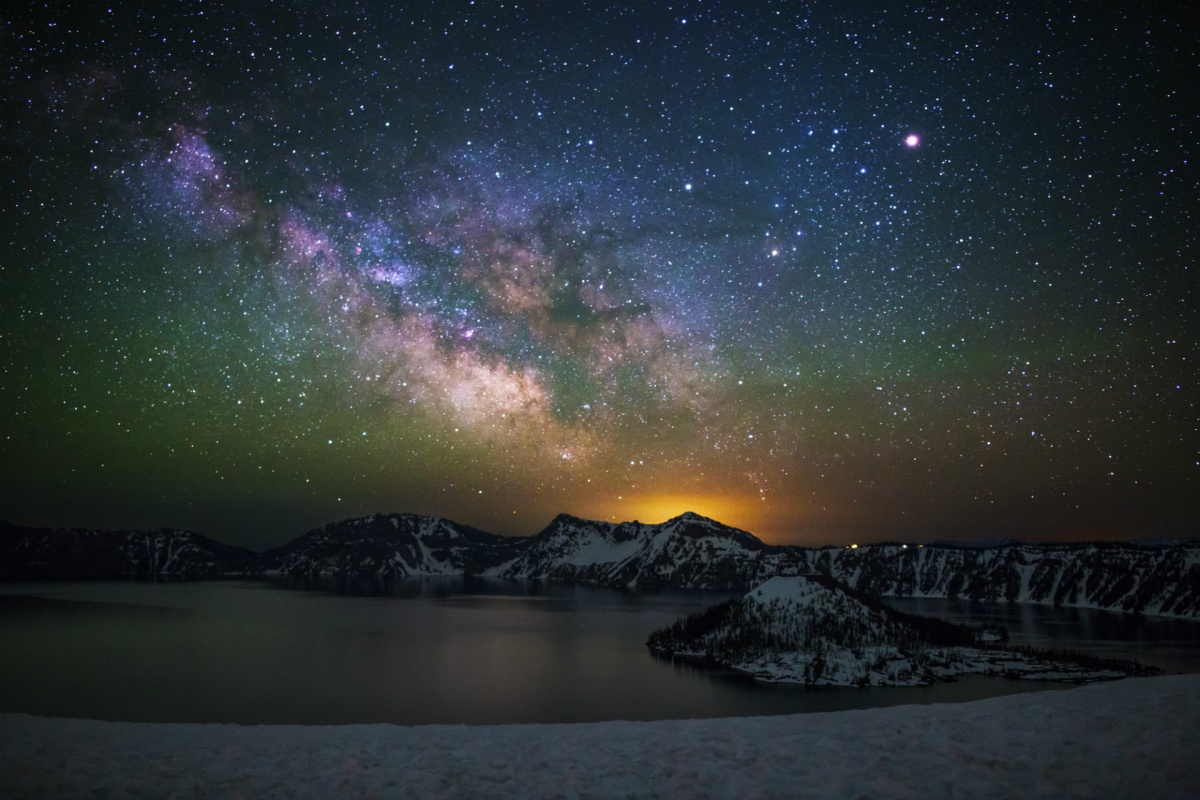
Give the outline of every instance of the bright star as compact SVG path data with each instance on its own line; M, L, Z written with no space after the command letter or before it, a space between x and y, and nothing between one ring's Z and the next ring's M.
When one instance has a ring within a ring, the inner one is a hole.
M914 134L910 134L905 138L904 142L908 147L913 148L917 147L920 143L920 139L918 135Z

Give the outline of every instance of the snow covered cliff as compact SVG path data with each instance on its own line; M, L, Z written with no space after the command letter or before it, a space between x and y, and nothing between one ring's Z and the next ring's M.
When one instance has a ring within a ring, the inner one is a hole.
M947 597L986 601L1007 601L1076 606L1183 616L1200 616L1200 542L1143 545L1119 542L1048 544L1005 542L985 547L947 544L889 544L807 551L809 569L831 575L860 591L879 596Z
M190 578L256 574L302 577L388 579L414 575L465 575L580 582L640 590L696 588L745 591L774 576L825 574L856 590L876 596L911 596L1051 604L1200 618L1200 542L1031 544L1009 541L979 545L943 543L902 543L816 548L768 545L749 533L689 512L660 524L596 522L560 514L546 529L531 537L500 536L444 519L407 514L376 515L330 523L266 553L254 553L182 531L134 532L50 531L0 523L0 578L107 578L173 575Z
M642 589L683 588L740 589L782 572L794 572L800 562L789 548L770 546L748 533L690 512L660 524L593 522L562 514L544 530L530 539L515 559L487 570L486 574L510 578L534 578L581 582Z
M386 578L419 575L453 575L476 574L511 556L526 541L513 537L502 537L444 519L410 514L378 515L332 523L311 531L254 559L257 572L293 577Z
M25 527L0 522L0 579L49 580L78 579L104 579L209 578L236 573L252 554L250 550L225 544L189 531L166 529L143 531L61 530Z

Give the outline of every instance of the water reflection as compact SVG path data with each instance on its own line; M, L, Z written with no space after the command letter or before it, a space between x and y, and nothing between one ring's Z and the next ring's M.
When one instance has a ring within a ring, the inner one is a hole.
M488 578L472 576L289 576L264 582L295 590L322 592L342 595L367 597L426 598L443 598L467 595L498 597L532 597L571 596L573 587L543 581Z
M741 677L651 657L644 643L649 632L729 596L718 592L641 594L539 582L441 578L369 584L376 593L363 595L310 584L308 592L252 581L178 584L28 584L0 586L0 710L51 715L153 721L332 724L364 722L451 723L573 722L612 719L658 719L791 713L914 703L949 702L1061 686L972 676L935 687L820 691L756 684ZM981 614L999 615L1015 637L1061 639L1071 622L1018 606L993 609L951 607L942 611L975 619ZM1088 617L1075 626L1077 636L1110 624L1130 642L1160 634L1195 637L1195 624L1156 632ZM1200 670L1200 652L1192 650L1191 670Z
M924 598L884 598L885 602L902 611L931 616L962 624L1004 625L1010 633L1010 644L1044 648L1076 650L1106 658L1126 659L1156 666L1170 674L1200 671L1200 622L1186 619L1128 614L1095 609Z

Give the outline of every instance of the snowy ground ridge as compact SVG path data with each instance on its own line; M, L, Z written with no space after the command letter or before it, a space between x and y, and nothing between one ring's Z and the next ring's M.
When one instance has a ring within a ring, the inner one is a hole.
M1200 674L1129 680L1056 692L1035 692L960 704L917 705L844 712L771 717L564 725L448 726L253 726L125 723L0 715L0 793L7 797L153 797L692 798L1000 798L1196 798L1200 784Z

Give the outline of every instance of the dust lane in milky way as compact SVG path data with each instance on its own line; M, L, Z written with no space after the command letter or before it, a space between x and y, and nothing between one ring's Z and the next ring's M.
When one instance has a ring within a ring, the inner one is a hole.
M33 525L184 526L236 543L271 545L326 521L384 510L438 514L501 533L533 533L561 511L599 519L658 521L690 509L774 540L810 544L907 537L1101 538L1195 534L1200 445L1197 399L1197 46L1184 21L1161 7L1100 3L1039 10L1017 3L823 9L795 3L541 4L465 1L409 4L208 3L27 8L6 22L0 323L0 516Z

